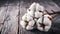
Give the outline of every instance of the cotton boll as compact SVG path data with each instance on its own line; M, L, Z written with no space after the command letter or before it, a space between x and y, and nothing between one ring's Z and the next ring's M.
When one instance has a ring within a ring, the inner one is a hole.
M20 24L24 29L26 24L24 21L21 21Z
M48 31L51 28L52 21L50 19L52 19L52 17L50 15L44 15L44 23L46 26L45 26L45 31ZM48 17L50 17L48 18ZM49 19L49 18L51 18Z
M44 7L38 3L36 5L36 11L44 11Z
M31 30L35 27L29 26L28 26L27 25L26 30Z
M42 12L35 12L35 17L38 18L42 17L43 13L42 15Z
M28 14L24 15L24 17L23 21L20 22L22 23L20 23L22 27L28 29L26 30L30 30L34 28L32 27L34 24L35 23L32 17L27 13ZM28 20L28 24L27 22ZM24 19L25 19L25 20L24 21Z
M37 24L37 29L41 31L45 31L45 32L49 31L49 30L51 27L52 21L50 20L51 16L49 15L44 15L43 25L44 24L41 28L42 21L42 17L38 19ZM44 29L43 27L44 25ZM49 17L49 18L48 19L48 17ZM39 23L40 23L40 24L39 25ZM42 30L42 28L43 28L43 29Z

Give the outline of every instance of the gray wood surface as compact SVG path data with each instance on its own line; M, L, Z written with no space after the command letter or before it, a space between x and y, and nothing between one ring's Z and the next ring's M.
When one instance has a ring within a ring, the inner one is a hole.
M27 8L29 8L29 7L32 3L33 2L35 1L30 2L32 1L28 2L25 1L21 0L23 1L17 0L19 1L16 1L12 3L13 2L8 2L4 4L4 5L0 7L0 34L60 34L60 15L56 14L55 15L51 15L53 18L52 22L52 26L50 30L47 32L42 32L36 29L37 30L28 31L22 28L20 24L21 17L26 13ZM60 11L60 7L55 3L52 1L45 0L47 1L41 0L43 1L38 1L38 3L39 3L45 7L45 9L50 13L54 13L50 10L54 10L56 13L56 11Z

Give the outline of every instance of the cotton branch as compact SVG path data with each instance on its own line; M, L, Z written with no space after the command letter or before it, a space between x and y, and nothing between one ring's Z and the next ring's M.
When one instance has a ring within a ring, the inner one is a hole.
M46 10L44 10L48 13L47 14L51 15L56 14L60 14L60 11L56 11L56 12L52 10L50 10L54 13L50 13Z

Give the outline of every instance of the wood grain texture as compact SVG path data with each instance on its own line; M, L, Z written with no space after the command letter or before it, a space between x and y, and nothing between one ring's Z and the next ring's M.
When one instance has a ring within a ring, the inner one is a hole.
M10 4L8 5L8 9L7 9L5 17L6 17L4 23L3 28L1 34L17 34L18 30L18 17L19 7L18 3L16 4ZM4 12L5 12L5 11L4 10Z

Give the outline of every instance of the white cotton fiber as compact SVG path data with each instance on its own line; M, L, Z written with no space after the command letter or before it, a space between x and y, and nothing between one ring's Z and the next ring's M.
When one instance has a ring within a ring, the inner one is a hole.
M33 2L29 8L30 10L34 11L36 7L36 3L34 1L34 4Z
M26 24L24 21L21 21L20 24L24 29Z
M44 27L39 27L41 26L42 22L42 18L39 18L37 22L37 29L41 31L45 31L45 32L49 31L49 30L51 27L52 22L51 21L48 17L52 17L49 15L44 15L44 17L43 24L46 26L43 26L46 28L42 29ZM39 24L40 22L41 24Z
M44 7L38 3L36 5L36 11L44 11Z
M35 22L36 21L33 20L29 21L29 26L34 26Z
M26 14L22 16L22 20L27 20L27 14Z
M35 17L38 18L42 17L43 14L40 12L35 12Z
M20 25L27 30L31 30L34 29L34 25L38 26L36 28L41 31L45 31L45 32L49 31L50 27L51 29L52 19L51 21L52 17L51 16L47 14L43 16L42 17L44 10L45 10L43 6L38 3L34 3L36 2L32 3L30 7L27 9L27 13L22 16L22 21L21 19ZM43 19L43 23L42 20L42 18ZM45 18L43 18L43 17L44 17ZM26 21L26 22L25 23L25 21ZM35 23L36 23L36 24L35 25ZM43 26L44 26L44 27L43 28Z
M26 30L31 30L35 27L29 26L28 26L27 25Z

